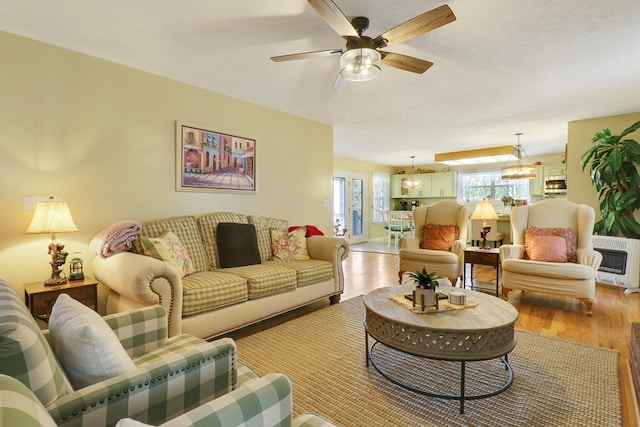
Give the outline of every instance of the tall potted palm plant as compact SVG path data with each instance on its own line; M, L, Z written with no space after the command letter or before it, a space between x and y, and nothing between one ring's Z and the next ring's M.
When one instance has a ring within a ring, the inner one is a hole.
M640 174L637 168L640 163L640 145L637 141L623 137L640 129L640 120L626 129L619 135L612 135L610 129L606 128L596 134L591 141L595 144L581 158L583 172L591 162L590 177L597 189L600 202L599 208L602 219L596 222L594 226L594 233L609 236L622 236L632 238L640 238L640 224L634 219L634 211L640 207Z

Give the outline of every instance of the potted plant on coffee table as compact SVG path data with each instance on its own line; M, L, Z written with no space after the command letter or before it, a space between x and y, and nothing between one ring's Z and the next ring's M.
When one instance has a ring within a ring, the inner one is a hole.
M416 288L413 292L413 307L419 306L421 311L425 311L425 308L431 306L435 306L436 310L438 309L438 299L436 293L438 285L436 277L436 272L428 273L425 267L422 268L424 269L408 273L409 277L411 277L416 285Z

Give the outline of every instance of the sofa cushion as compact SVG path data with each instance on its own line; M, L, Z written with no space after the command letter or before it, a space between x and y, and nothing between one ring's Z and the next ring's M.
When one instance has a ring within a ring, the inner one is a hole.
M246 280L249 299L253 299L290 290L296 289L296 271L276 264L261 264L255 265L223 269L224 272L239 276Z
M296 260L301 261L310 259L306 245L306 227L300 227L289 232L285 230L271 230L272 248L274 257L283 260Z
M560 279L565 282L568 280L590 280L594 279L596 272L591 266L574 263L568 263L546 262L518 259L505 259L501 264L504 271L529 276L537 276L550 279Z
M245 278L235 275L226 273L222 271L205 271L192 274L182 279L183 299L183 316L189 315L245 301L248 299L248 292Z
M221 268L226 268L252 265L261 263L261 258L258 246L256 231L254 224L223 223L219 223L217 227L216 239L217 243L219 260Z
M575 232L570 228L553 228L529 227L525 233L524 245L525 247L525 253L524 258L540 261L561 262L567 262L577 263L577 258L576 248L577 246L577 238ZM550 253L545 253L545 249L552 249L552 245L555 252L560 252L564 249L565 256L554 256ZM549 239L549 237L558 237L563 240L554 239ZM562 242L564 242L564 248L561 247Z
M219 253L217 243L217 228L219 223L233 223L248 224L248 217L245 215L228 212L214 212L202 216L198 218L197 223L200 232L204 247L208 256L209 260L206 270L214 270L220 267Z
M529 241L527 254L531 260L553 262L567 262L568 260L567 248L565 239L559 236L533 236Z
M273 254L272 249L271 230L277 229L278 230L288 230L288 223L286 220L282 219L254 215L249 217L249 222L255 225L262 262L272 259Z
M22 301L17 295L14 288L7 282L0 280L0 373L16 378L31 390L45 406L49 404L73 390L61 368L58 364L48 343Z
M450 251L454 242L459 238L459 230L457 226L453 224L425 224L423 230L423 239L420 246L421 249L439 250Z
M191 216L176 216L142 223L142 235L150 237L159 237L167 230L171 231L177 236L189 255L195 271L207 271L209 264L209 260L199 231L197 226L195 217ZM134 243L137 253L145 253L139 238Z
M275 264L280 265L295 271L297 276L297 286L301 287L327 280L333 279L333 264L327 261L310 259L305 261L300 261L288 260L286 261L275 258L265 264Z
M133 371L136 367L113 331L99 314L66 294L60 294L57 299L52 309L49 321L49 326L51 341L54 352L75 388L80 389L127 372Z
M178 237L167 229L162 235L156 238L144 236L139 237L144 249L144 254L163 261L175 269L183 277L194 272L193 264L186 249Z
M9 427L13 426L26 427L34 426L45 427L55 427L56 425L52 418L35 395L23 384L14 378L9 376L0 374L0 426L5 426Z

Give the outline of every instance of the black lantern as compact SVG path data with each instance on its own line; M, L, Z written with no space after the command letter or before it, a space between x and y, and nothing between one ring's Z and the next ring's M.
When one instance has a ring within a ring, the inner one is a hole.
M77 255L72 258L70 262L70 271L69 280L72 281L83 280L84 278L83 265L83 261L79 255L81 253L76 253Z

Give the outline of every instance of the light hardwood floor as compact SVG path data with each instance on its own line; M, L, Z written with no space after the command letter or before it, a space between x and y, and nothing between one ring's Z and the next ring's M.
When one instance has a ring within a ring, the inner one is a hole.
M637 407L635 393L628 366L631 322L640 322L640 294L625 295L622 288L598 284L591 318L585 315L583 304L574 299L531 294L512 291L508 300L519 310L519 317L515 327L544 335L558 337L582 343L614 349L620 353L619 370L624 426L638 426ZM348 258L344 262L345 288L342 300L349 299L366 293L379 287L397 284L397 255L356 251L351 251ZM237 338L271 326L293 317L299 316L328 305L328 301L312 305L230 334L230 336ZM495 268L480 266L474 266L474 273L480 281L495 281Z

